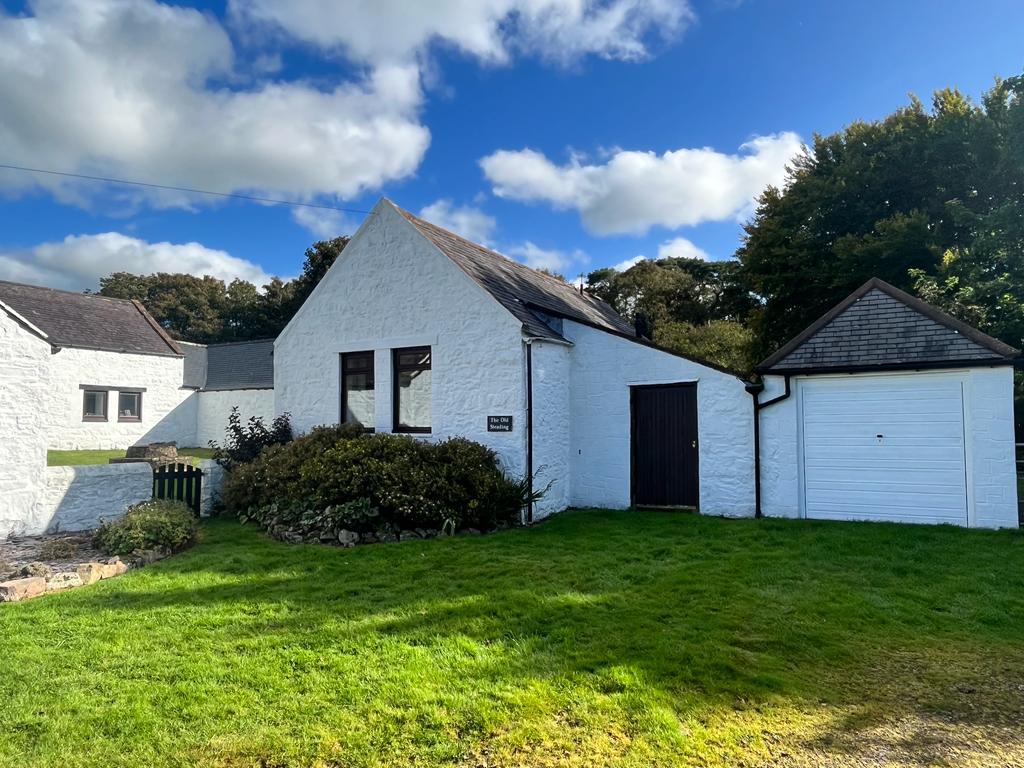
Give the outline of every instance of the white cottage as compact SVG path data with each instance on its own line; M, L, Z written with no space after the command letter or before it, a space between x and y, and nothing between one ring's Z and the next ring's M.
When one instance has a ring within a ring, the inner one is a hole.
M742 378L704 362L652 347L606 304L558 279L516 263L381 200L274 345L276 412L289 412L298 431L349 420L381 432L410 433L434 440L459 435L492 446L511 475L530 476L548 492L532 514L541 517L569 506L694 506L709 514L752 515L754 511L753 409Z
M41 532L62 518L50 512L55 494L68 506L73 500L58 473L47 471L47 449L112 449L162 441L175 441L181 446L205 445L209 439L222 440L231 406L238 406L243 417L273 417L273 341L204 346L174 342L138 302L0 281L0 451L0 538L11 532ZM99 487L94 505L105 515L110 509ZM109 485L110 498L117 497L117 489Z

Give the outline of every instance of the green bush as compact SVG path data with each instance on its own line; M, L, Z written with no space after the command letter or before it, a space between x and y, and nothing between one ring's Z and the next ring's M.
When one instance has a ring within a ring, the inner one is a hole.
M269 427L265 423L263 417L253 416L246 423L242 422L238 407L231 407L224 446L210 440L209 445L214 450L213 457L224 468L229 469L238 464L249 462L256 458L265 447L288 443L293 439L293 432L290 421L290 415L286 413L279 415L273 419Z
M93 545L102 552L111 555L128 555L134 551L161 548L173 551L180 550L193 541L196 531L196 521L190 509L181 502L166 500L151 500L130 507L122 518L104 523L93 533Z
M310 434L285 445L267 447L253 462L235 467L226 480L223 496L226 509L244 520L251 519L267 527L282 526L306 532L316 529L368 531L390 528L475 528L486 530L516 522L520 512L531 500L529 480L507 478L499 467L496 453L483 445L459 437L434 443L399 435L367 434L342 427L314 429Z

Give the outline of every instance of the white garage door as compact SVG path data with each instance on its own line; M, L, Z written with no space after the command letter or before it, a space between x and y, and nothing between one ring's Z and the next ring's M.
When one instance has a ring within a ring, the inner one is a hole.
M967 524L967 493L966 488L962 380L950 374L919 374L899 376L852 376L847 378L808 380L801 383L803 432L804 505L807 518Z

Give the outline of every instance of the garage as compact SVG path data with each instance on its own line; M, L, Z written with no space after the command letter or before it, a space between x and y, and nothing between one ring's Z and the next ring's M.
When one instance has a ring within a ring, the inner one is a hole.
M967 525L966 461L963 410L963 380L959 375L926 374L809 379L800 386L803 445L803 490L805 517L821 519L854 519Z
M1013 370L1020 352L879 279L872 279L757 367L764 384L754 389L758 429L757 508L765 514L814 519L960 525L974 527L1018 527L1013 421Z

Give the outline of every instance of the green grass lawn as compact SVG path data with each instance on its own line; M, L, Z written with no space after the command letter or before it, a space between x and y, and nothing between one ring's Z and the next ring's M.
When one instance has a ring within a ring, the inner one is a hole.
M221 520L204 524L202 544L181 556L88 588L0 608L0 766L668 766L1024 765L1024 534L939 527L718 519L667 513L573 512L535 527L486 536L379 545L346 550L313 545L291 546L268 540L256 529Z
M112 450L47 450L47 466L68 466L106 464L113 458L123 458L126 453L125 449L116 449ZM213 449L198 447L178 448L178 455L202 459L213 458Z

